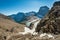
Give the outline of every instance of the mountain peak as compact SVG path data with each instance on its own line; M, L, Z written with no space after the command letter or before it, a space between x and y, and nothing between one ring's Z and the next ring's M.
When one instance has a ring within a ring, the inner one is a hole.
M38 17L41 18L47 14L49 10L50 9L46 6L42 6L42 8L41 6L37 14Z

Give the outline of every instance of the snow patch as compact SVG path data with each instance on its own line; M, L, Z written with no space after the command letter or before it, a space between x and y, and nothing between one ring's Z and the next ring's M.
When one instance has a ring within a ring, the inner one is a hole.
M19 32L19 34L23 34L24 35L30 33L33 35L37 35L37 31L36 33L35 30L37 26L37 24L41 21L39 20L36 22L35 23L32 29L27 28L29 27L24 27L24 32Z
M53 38L54 40L54 36L50 34L44 33L42 34L40 34L40 36L41 38L47 36L49 37L47 38Z

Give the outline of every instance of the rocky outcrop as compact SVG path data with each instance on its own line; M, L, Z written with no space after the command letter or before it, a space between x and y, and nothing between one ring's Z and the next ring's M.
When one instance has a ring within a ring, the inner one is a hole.
M42 31L44 33L48 33L59 34L60 32L60 1L56 2L55 2L53 6L49 12L40 22L37 26L36 31L38 32ZM37 29L38 29L38 30L37 31Z

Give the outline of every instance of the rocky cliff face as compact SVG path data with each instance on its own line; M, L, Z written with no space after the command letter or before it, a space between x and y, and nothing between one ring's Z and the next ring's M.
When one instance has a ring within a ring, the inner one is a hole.
M39 24L38 24L36 29L37 29L39 30L35 30L39 32L42 31L44 33L50 33L59 34L60 32L60 0L59 2L55 2L53 6L47 15L43 18Z

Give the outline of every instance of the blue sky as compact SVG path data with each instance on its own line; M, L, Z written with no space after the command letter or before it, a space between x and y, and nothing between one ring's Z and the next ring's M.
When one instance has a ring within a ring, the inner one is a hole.
M0 0L0 13L7 15L15 14L19 12L24 12L24 13L32 11L38 12L39 8L42 6L49 6L47 7L51 8L53 4L56 0Z

